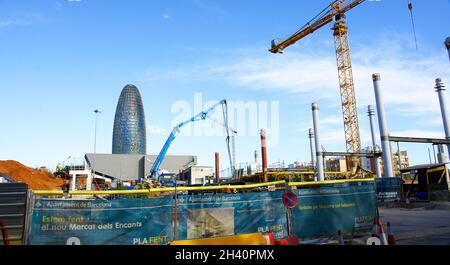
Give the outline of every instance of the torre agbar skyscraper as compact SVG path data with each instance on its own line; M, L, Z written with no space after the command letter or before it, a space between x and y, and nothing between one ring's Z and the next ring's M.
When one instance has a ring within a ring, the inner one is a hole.
M120 95L116 110L113 130L112 151L113 154L139 154L146 155L146 130L144 109L140 93L137 87L129 84L124 87Z

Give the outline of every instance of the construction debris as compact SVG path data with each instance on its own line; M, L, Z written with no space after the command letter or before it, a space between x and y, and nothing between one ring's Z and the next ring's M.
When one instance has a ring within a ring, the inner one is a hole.
M27 183L30 189L37 190L60 190L62 186L66 185L69 182L65 180L57 178L51 173L46 170L42 169L35 169L24 165L16 161L12 160L7 160L5 161L0 161L0 173L4 174L8 176L18 182L23 182Z

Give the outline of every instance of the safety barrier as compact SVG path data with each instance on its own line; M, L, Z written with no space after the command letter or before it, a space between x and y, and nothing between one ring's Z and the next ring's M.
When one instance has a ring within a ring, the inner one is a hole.
M288 236L288 222L293 228L289 231L303 239L335 236L337 230L341 230L345 235L370 231L375 209L375 187L373 179L356 179L354 180L336 180L317 182L291 182L279 181L246 185L228 185L193 187L177 187L175 196L175 188L158 188L142 190L95 191L72 191L63 199L54 199L50 197L65 195L59 191L36 191L29 224L29 244L167 244L172 241L227 236L254 233L272 233L277 241ZM282 195L287 190L292 190L299 198L298 204L289 214L282 202ZM120 199L112 200L104 199L116 195L121 196L138 195L151 196L159 196L158 198ZM247 190L247 192L210 194L214 191ZM277 187L275 191L248 190L268 186ZM189 194L181 191L199 191L201 194ZM90 199L72 199L90 195Z
M73 195L108 195L119 194L123 195L128 194L145 194L163 192L175 192L175 190L180 191L206 191L210 190L233 189L248 189L260 187L264 187L278 185L282 185L287 182L283 180L281 181L277 181L265 183L250 184L242 185L225 185L211 186L189 187L177 187L157 188L134 190L117 190L95 191L70 191L66 194ZM39 195L62 195L65 193L63 191L43 190L39 190L34 192L34 194Z

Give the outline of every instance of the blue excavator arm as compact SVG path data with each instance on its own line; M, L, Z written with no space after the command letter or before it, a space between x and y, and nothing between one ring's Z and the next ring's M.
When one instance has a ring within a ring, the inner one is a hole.
M189 119L180 123L174 127L157 157L151 169L150 177L154 177L159 169L171 144L176 137L180 132L180 128L189 123L194 122L200 120L205 120L208 116L208 114L215 110L215 108L222 105L223 108L224 120L227 131L227 138L228 150L229 148L229 134L228 123L227 108L227 104L225 98L219 102L206 109Z

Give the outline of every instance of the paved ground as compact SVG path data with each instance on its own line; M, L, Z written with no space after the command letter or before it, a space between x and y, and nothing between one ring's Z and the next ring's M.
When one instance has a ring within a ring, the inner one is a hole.
M445 209L448 207L435 207L435 205L424 204L412 209L398 208L380 208L380 216L385 228L388 220L391 224L391 229L395 236L398 245L450 245L450 209Z

